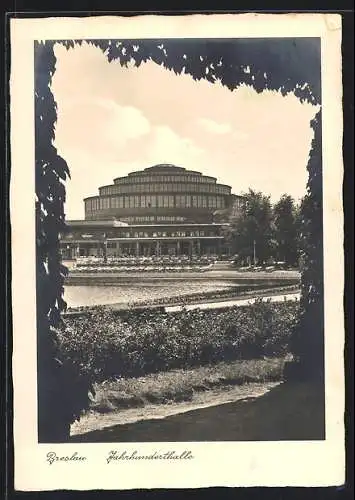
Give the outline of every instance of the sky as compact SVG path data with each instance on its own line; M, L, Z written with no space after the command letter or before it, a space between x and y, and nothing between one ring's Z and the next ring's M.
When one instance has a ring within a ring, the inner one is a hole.
M231 185L234 194L240 194L251 188L268 194L274 202L285 192L298 200L305 194L307 175L306 167L313 134L309 123L319 108L307 103L302 104L293 94L283 97L279 92L267 91L257 94L251 87L243 86L232 92L220 84L194 80L189 74L178 75L152 62L143 63L140 67L122 68L118 62L109 63L100 49L86 45L67 51L63 46L55 44L57 62L52 84L52 91L58 106L55 142L58 152L68 163L72 178L66 182L67 196L65 211L67 219L84 219L83 197L97 195L99 186L112 184L114 178L161 163L169 163L216 177L220 183Z

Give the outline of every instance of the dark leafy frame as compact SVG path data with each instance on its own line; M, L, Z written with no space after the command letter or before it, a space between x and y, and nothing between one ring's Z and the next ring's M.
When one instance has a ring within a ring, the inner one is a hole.
M38 423L39 441L60 442L69 439L70 425L88 405L88 394L92 381L76 373L73 367L63 365L57 347L56 329L61 323L61 312L67 307L63 298L66 269L61 263L59 248L59 234L65 230L65 182L70 173L66 161L59 156L53 144L57 117L57 106L50 87L56 64L54 49L56 43L64 45L68 50L84 43L99 47L109 62L117 60L124 68L132 59L137 67L150 60L179 75L183 71L196 80L206 79L212 83L218 80L231 91L243 84L251 85L258 93L267 89L280 91L284 95L292 92L299 100L321 105L320 38L270 39L248 39L220 40L196 39L179 43L175 40L48 40L35 42L35 159L36 181L36 222L38 366ZM296 361L290 373L292 377L314 379L323 384L324 365L323 272L321 110L310 123L314 133L307 169L308 175L307 191L303 209L303 223L304 261L301 284L301 317L292 339L292 349Z

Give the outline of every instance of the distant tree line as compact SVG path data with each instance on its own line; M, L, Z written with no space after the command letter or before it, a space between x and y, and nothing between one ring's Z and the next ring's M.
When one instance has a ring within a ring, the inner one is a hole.
M284 262L286 266L299 266L302 253L302 218L303 202L297 204L290 195L284 194L274 205L268 195L250 189L247 193L243 194L245 200L238 213L229 216L230 226L225 229L225 235L239 264L255 264L260 265L271 264L275 262Z

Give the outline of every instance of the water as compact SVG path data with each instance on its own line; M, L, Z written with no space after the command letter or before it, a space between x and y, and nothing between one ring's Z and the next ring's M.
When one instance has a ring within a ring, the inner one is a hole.
M232 283L224 281L207 281L195 282L173 281L163 282L165 283L143 282L137 282L130 284L123 283L118 286L65 286L65 292L64 297L69 307L88 306L110 304L120 303L121 304L127 304L131 302L142 302L147 300L163 298L177 297L194 293L209 292L220 290L224 290L237 285Z

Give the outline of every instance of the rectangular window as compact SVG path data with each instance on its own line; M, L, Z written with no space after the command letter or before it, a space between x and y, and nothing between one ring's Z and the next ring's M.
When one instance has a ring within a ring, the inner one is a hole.
M192 196L192 207L196 208L198 207L197 200L197 196L193 195L195 196Z
M211 208L215 208L215 204L216 206L215 202L216 198L214 197L209 196L208 199L208 207Z
M153 208L157 207L157 202L156 197L157 196L153 195L151 197L151 205Z

